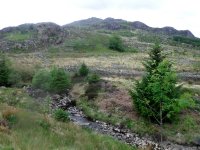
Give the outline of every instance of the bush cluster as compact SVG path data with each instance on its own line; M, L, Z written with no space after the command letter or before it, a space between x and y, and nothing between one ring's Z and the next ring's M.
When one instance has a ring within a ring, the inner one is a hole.
M119 36L115 35L111 37L109 43L109 48L113 50L120 51L118 52L123 52L125 50L124 47L122 40Z
M65 111L61 109L56 109L54 112L54 118L59 121L65 122L69 120L69 114Z
M28 82L30 82L31 81L34 74L34 72L36 68L34 67L21 66L18 64L14 64L10 62L10 61L5 55L1 54L0 55L0 86L5 86L7 87L12 86L17 87L21 87Z
M90 75L89 75L87 79L88 79L88 83L90 84L99 82L100 80L100 76L98 74L94 73Z
M41 70L36 73L33 78L32 83L33 87L45 90L46 91L57 93L62 93L67 92L67 91L70 87L71 83L70 76L66 73L64 69L53 67L50 71L46 70Z

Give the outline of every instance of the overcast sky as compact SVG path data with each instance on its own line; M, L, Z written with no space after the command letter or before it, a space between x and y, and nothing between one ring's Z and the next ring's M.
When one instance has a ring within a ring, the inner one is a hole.
M200 0L0 0L0 29L9 26L14 26L25 23L50 22L54 22L60 25L63 25L77 20L84 19L92 17L97 17L103 19L109 17L131 21L139 21L143 22L148 25L154 27L158 27L171 26L177 29L182 30L187 29L191 31L196 36L200 37L200 7Z

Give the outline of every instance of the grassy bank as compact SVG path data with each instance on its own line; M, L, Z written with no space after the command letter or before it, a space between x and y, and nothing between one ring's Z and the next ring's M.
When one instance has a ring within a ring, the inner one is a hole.
M35 100L27 95L24 91L20 89L6 88L0 88L0 120L3 120L3 115L7 111L15 110L16 121L12 125L10 128L6 128L0 125L0 149L6 150L19 149L26 149L31 150L36 148L39 150L62 149L85 150L95 149L114 150L130 150L134 148L122 143L117 141L110 137L97 134L79 127L70 122L66 123L58 122L53 119L49 115L42 113L43 108L42 103L35 102ZM16 103L8 103L13 106L9 106L7 102L9 100ZM27 106L32 106L32 110L31 108ZM37 105L39 107L33 107Z

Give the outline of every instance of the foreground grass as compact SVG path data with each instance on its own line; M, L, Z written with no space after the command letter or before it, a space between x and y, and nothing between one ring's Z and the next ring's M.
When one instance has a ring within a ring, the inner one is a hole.
M33 111L23 105L16 105L10 106L5 102L0 104L0 120L2 120L2 112L6 110L15 109L17 110L15 115L17 116L17 121L12 125L11 129L7 129L1 128L0 133L0 149L10 149L33 150L37 148L39 150L61 149L86 150L100 149L101 150L130 150L134 148L120 142L110 137L97 134L92 132L88 130L83 129L69 122L67 123L58 122L53 119L49 116L42 113L38 113L36 106ZM10 97L8 98L14 99L14 97L20 97L24 101L28 101L28 100L32 101L22 90L10 89L0 89L1 95L1 102L6 95ZM13 91L22 92L17 96L7 95L13 92ZM28 102L27 104L35 105Z

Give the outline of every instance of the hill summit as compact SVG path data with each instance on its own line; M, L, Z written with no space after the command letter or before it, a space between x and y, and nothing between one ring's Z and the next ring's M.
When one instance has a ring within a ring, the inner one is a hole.
M136 29L144 30L152 33L168 35L169 36L183 36L192 38L196 37L192 34L192 32L188 30L178 30L172 27L168 27L168 26L161 28L157 28L151 27L142 22L138 21L131 22L124 20L111 18L101 19L93 17L91 18L73 22L69 24L65 25L65 27L69 26L73 26L85 28L98 29L116 30L127 29L133 30Z
M24 24L14 27L8 27L0 30L0 50L7 51L25 51L45 49L51 46L61 45L67 42L68 44L71 39L71 43L67 46L72 46L77 43L77 39L86 39L88 38L87 34L93 33L96 35L100 35L101 33L114 34L120 32L120 36L124 36L126 34L130 34L130 36L134 36L138 39L148 43L153 41L151 40L156 38L155 37L163 41L172 40L174 43L174 36L177 43L178 42L183 41L184 43L191 44L199 46L199 39L194 36L189 30L178 30L172 27L168 27L158 28L151 27L142 22L138 21L132 22L120 19L109 18L103 19L93 17L86 19L77 21L61 26L54 23L48 22L44 22L35 24L29 23L31 24ZM109 36L106 37L109 38Z

